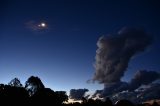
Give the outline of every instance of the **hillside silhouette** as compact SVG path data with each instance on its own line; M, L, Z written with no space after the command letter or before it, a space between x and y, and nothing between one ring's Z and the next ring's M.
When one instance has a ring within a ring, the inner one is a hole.
M87 105L92 106L96 105L101 106L139 106L160 106L157 102L153 102L152 104L134 104L131 102L127 100L120 100L113 104L113 102L108 98L104 101L97 99L96 100L83 98L81 99L82 101L81 103L77 102L71 103L67 103L67 102L69 98L65 91L54 91L51 89L44 86L40 78L38 77L32 76L28 78L29 79L25 82L25 86L23 86L18 78L15 78L11 80L8 84L0 84L0 105L8 106L13 105L19 106L28 105L50 105L48 106L55 105L69 105L67 106L73 105L71 106L78 105L82 105L87 106Z

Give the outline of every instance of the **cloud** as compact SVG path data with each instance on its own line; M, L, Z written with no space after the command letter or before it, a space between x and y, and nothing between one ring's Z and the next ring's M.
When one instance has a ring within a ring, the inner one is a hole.
M81 100L83 96L84 97L86 95L84 94L90 90L83 88L85 89L71 89L70 92L69 98L72 99L77 100Z
M110 84L112 83L108 84L110 83L104 85L104 89L102 90L96 90L94 94L93 93L92 98L102 98L106 99L104 98L109 97L119 92L127 90L129 87L128 83L126 82L116 82L118 83L114 83Z
M147 85L150 86L146 88L142 91L144 92L140 92L138 97L142 100L140 101L145 101L153 99L159 99L160 97L159 93L160 95L160 84L158 83L153 83L155 84L151 84Z
M102 94L104 96L114 95L113 94L129 89L127 88L129 87L128 83L124 82L118 82L116 83L111 83L113 84L109 83L104 85L104 88Z
M103 92L103 90L96 90L94 94L93 94L91 98L103 98L102 94Z
M131 80L130 83L130 90L134 90L142 85L146 85L149 84L158 79L160 79L160 73L159 73L155 71L151 71L141 70L137 72Z
M106 85L105 83L104 88L103 90L96 90L94 94L93 93L92 98L104 98L109 97L111 98L113 102L115 102L119 100L126 99L131 101L135 103L139 103L152 99L156 99L160 98L160 83L159 83L155 81L160 79L160 73L159 73L155 71L151 71L141 70L137 72L136 72L135 76L131 79L131 81L127 83L128 82L122 82L112 83L112 84L110 83Z
M98 48L96 52L95 61L94 68L95 66L95 72L92 80L90 80L94 82L96 81L102 84L104 84L104 89L102 90L96 90L94 94L93 93L92 98L103 98L110 97L114 102L118 100L125 99L127 99L135 103L139 103L143 101L151 99L160 98L159 93L160 95L160 84L154 83L157 81L156 80L160 79L160 73L153 71L141 70L137 72L131 80L132 81L126 82L122 82L121 79L127 69L130 60L139 53L145 51L147 48L152 42L153 38L149 35L143 30L135 29L124 28L115 34L109 35L106 37L100 37L97 43ZM143 89L142 86L146 86Z
M135 103L140 103L144 102L148 100L155 99L159 99L160 97L160 84L157 83L155 84L152 83L148 85L143 87L144 88L139 88L138 90L132 91L124 91L117 93L114 95L113 94L111 98L114 102L115 101L123 99L126 99L131 101Z
M139 103L140 101L137 97L137 93L133 91L121 91L123 92L119 92L113 95L112 96L111 98L113 102L114 102L125 99L126 100L128 100L134 103Z
M131 58L140 52L142 52L151 44L152 38L146 33L143 30L135 29L124 28L121 30L116 34L105 37L100 37L97 43L98 48L96 52L95 62L94 67L95 65L95 70L96 72L94 74L93 81L97 81L100 83L113 83L120 82L121 78L124 74L128 66L128 64Z

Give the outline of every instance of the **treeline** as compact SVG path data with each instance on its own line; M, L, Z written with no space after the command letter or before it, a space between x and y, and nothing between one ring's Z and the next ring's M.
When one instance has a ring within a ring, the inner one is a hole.
M18 78L15 78L12 80L7 84L0 84L0 105L17 105L21 106L26 105L32 105L43 104L47 105L56 104L56 105L63 104L63 102L68 100L68 97L65 91L54 91L49 88L45 88L45 87L41 81L40 78L32 76L31 77L30 76L26 82L25 81L25 86L23 86Z
M70 105L74 106L75 105L88 106L92 106L96 105L101 106L137 106L131 102L127 100L121 100L114 104L112 102L108 97L105 101L97 100L82 98L82 103L76 102L67 104L63 103L68 101L68 97L65 91L54 91L49 88L47 88L45 87L39 77L32 76L30 77L29 77L24 86L23 86L18 78L15 78L12 80L7 84L0 84L0 106L5 106L16 105L14 106L35 105L49 106L58 105L66 105L70 106ZM154 102L154 103L150 105L142 104L137 105L139 106L159 106L158 103Z

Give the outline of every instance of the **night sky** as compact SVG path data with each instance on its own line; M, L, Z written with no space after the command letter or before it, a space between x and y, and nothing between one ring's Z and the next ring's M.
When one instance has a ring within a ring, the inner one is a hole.
M116 33L124 27L131 27L143 29L149 34L154 37L153 43L149 46L145 52L139 54L132 58L122 80L128 82L137 70L144 69L151 70L160 72L160 9L158 0L152 0L148 1L144 0L115 1L99 0L1 0L0 3L0 83L8 83L13 77L18 77L21 81L23 83L32 75L40 77L45 86L55 90L63 90L68 91L73 88L86 88L92 91L103 88L103 84L93 83L88 84L86 80L92 79L95 71L93 64L94 65L97 46L96 44L100 36Z

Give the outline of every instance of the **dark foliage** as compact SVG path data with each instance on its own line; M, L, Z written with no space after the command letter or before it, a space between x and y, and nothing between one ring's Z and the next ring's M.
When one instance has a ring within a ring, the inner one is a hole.
M45 87L40 79L40 78L34 76L30 76L32 77L29 77L25 84L25 87L28 91L30 96L31 96L37 92L37 91L45 88Z
M28 103L29 97L28 93L25 88L21 87L12 86L8 85L1 84L0 87L0 96L1 104L12 105L18 105L22 104L20 105L26 105L24 104Z
M8 84L8 85L16 87L22 87L22 85L19 79L17 78L15 78L11 80Z

